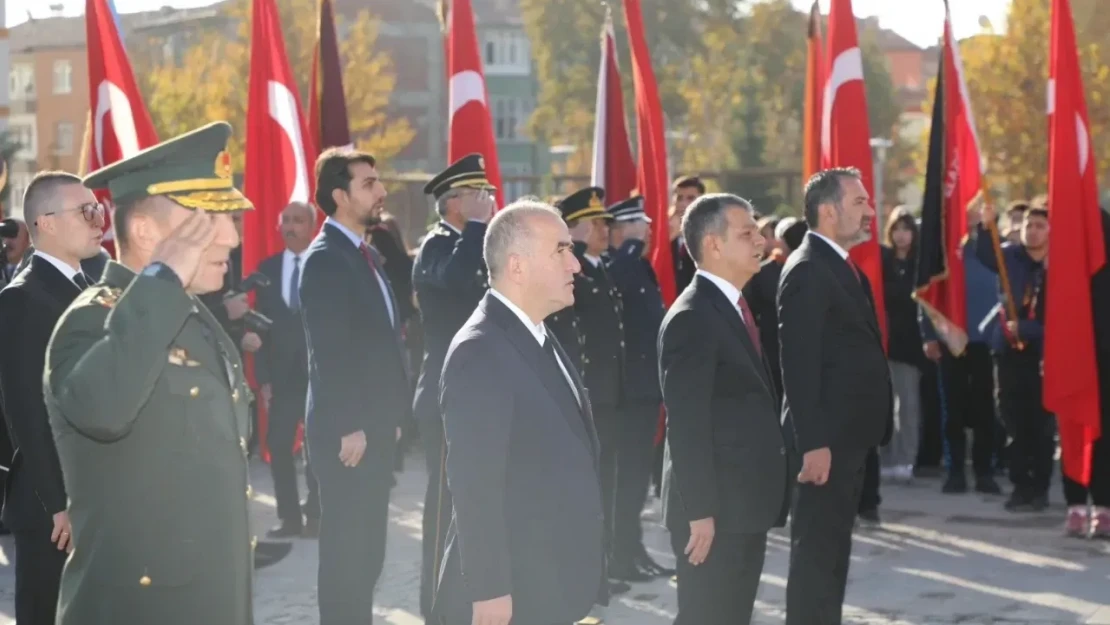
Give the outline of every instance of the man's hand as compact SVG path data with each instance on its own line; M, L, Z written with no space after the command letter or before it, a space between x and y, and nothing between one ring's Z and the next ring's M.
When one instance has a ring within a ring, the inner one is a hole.
M831 452L829 448L825 447L806 452L803 457L803 466L797 478L799 483L809 483L820 486L825 484L828 480L831 468Z
M1006 323L1006 327L1009 334L1014 337L1018 339L1018 322L1013 320L1007 320Z
M187 291L197 273L206 251L215 238L216 234L212 219L203 209L198 209L156 246L152 254L152 262L162 262L175 272Z
M240 319L245 316L250 309L250 305L246 293L241 293L230 298L224 300L224 305L230 320L234 321Z
M627 237L644 242L645 242L649 232L650 224L642 221L636 221L626 226Z
M468 221L477 221L482 223L486 223L492 218L494 206L494 199L488 191L480 191L476 193L469 195L463 197L460 212Z
M691 564L697 566L704 562L708 555L715 533L715 523L712 517L691 521L690 526L691 535L684 552L688 557Z
M512 618L512 599L510 594L500 597L484 601L478 601L473 603L473 614L472 625L509 625Z
M366 440L365 433L360 430L342 437L339 458L344 465L352 468L357 466L361 460L366 449Z
M260 388L261 393L264 404L267 410L268 410L272 400L272 384L263 384Z
M58 551L72 552L73 546L71 535L71 526L67 511L63 511L53 514L53 528L51 536L51 541L56 544Z
M245 352L254 353L260 349L262 345L262 340L255 332L245 332L241 340L240 346Z
M982 223L988 226L996 223L997 214L992 203L988 201L981 201L980 214Z
M941 361L942 354L939 342L934 340L925 342L923 346L924 354L930 361L937 362Z

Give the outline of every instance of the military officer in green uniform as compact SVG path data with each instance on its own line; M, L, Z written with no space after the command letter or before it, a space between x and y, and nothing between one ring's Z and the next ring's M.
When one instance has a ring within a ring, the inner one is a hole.
M48 348L44 376L45 398L69 496L74 548L62 574L57 625L101 625L109 623L247 625L251 623L251 539L248 523L249 486L246 447L249 393L236 347L196 295L221 289L230 251L240 242L231 216L252 206L233 186L227 144L232 128L220 121L165 142L90 174L83 183L92 190L109 190L117 206L113 219L120 262L109 262L101 281L78 297L60 319Z

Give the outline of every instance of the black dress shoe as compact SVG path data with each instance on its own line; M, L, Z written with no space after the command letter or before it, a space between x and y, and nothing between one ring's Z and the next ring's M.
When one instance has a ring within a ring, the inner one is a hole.
M654 577L669 577L675 574L676 570L672 568L668 568L661 565L655 561L645 552L635 559L635 564L644 572Z
M284 521L267 531L267 538L284 539L300 537L303 530L302 524Z
M881 521L877 507L871 509L863 510L858 513L858 517L861 527L868 527L872 528L881 526Z
M976 477L976 483L975 490L980 493L995 495L1002 495L1002 489L991 475L985 475Z
M966 493L968 489L967 481L965 476L961 474L950 474L946 480L942 487L942 493L949 494L959 494Z
M291 552L293 545L288 542L258 542L255 547L254 552L254 568L258 569L273 565L285 558Z
M624 593L630 590L631 586L625 582L609 580L608 585L608 594L610 597Z
M631 582L644 582L652 579L654 576L632 562L627 560L622 562L611 562L608 569L608 575L610 579Z
M1004 504L1005 509L1012 512L1021 512L1032 511L1031 500L1033 499L1026 493L1019 489L1015 489Z

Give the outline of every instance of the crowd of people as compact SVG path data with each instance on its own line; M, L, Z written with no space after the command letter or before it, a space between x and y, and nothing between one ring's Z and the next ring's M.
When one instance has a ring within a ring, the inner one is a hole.
M807 181L800 218L763 215L747 199L708 191L697 176L674 180L669 225L678 299L668 307L650 261L652 223L639 196L607 201L604 188L588 187L554 199L524 198L498 210L481 155L460 158L426 184L439 219L411 252L385 208L387 195L373 155L347 149L326 150L317 160L314 202L292 202L276 223L286 247L244 278L240 245L246 201L223 167L231 127L216 122L82 178L62 172L40 172L24 196L25 220L9 222L0 321L18 339L0 350L0 397L12 449L0 449L8 475L2 522L16 537L17 621L69 625L117 621L250 623L252 569L281 558L294 537L319 539L318 600L321 625L366 623L385 561L390 493L407 451L420 444L427 469L420 603L426 622L491 625L567 625L642 581L677 576L680 625L750 622L770 529L789 524L792 544L787 596L788 625L839 624L854 527L880 523L880 485L943 472L942 492L1004 495L997 476L1009 471L1008 511L1039 512L1048 506L1056 447L1054 420L1040 400L1049 209L1042 200L1011 204L1000 227L1008 243L996 251L989 230L999 219L990 205L972 210L962 256L967 282L968 346L954 354L917 304L919 227L911 210L899 206L885 221L881 251L884 310L875 310L873 286L848 253L870 239L876 211L857 170L823 170ZM1088 487L1063 478L1069 536L1110 538L1110 451L1098 441ZM255 450L268 456L279 522L260 544L250 535L248 460ZM641 516L654 482L675 555L674 569L654 560L644 546ZM1100 366L1110 370L1109 291L1105 269L1094 284ZM112 194L116 261L101 248L105 211L92 192ZM1018 317L1010 320L997 276L1004 265ZM243 354L252 354L256 391L248 386ZM296 465L305 459L306 497L302 502Z

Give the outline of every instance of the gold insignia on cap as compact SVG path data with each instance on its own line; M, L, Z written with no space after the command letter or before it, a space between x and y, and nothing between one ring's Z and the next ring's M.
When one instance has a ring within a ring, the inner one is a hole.
M215 174L222 179L231 179L232 177L231 157L227 150L222 150L217 156L215 166Z
M604 208L597 193L593 192L590 199L588 206L590 208Z

